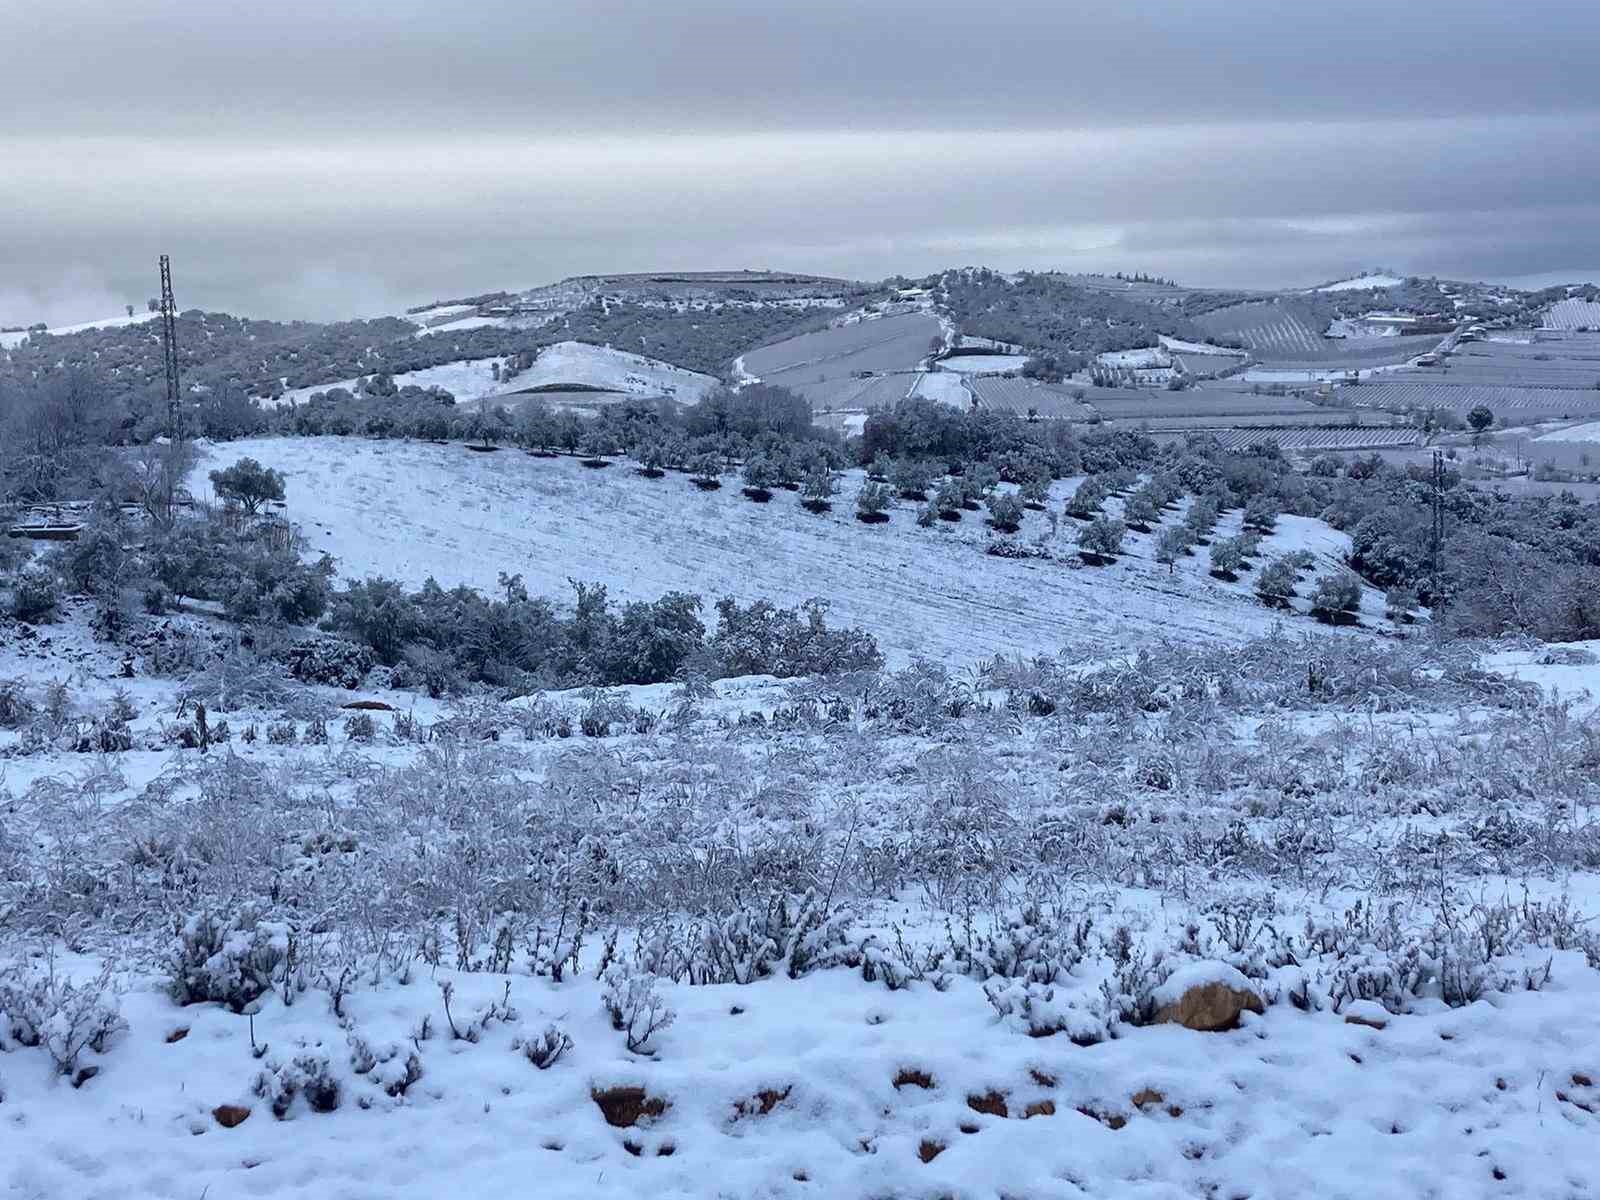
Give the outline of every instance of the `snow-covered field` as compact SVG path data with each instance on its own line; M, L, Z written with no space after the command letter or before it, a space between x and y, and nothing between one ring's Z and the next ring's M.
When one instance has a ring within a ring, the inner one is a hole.
M938 366L943 370L968 374L1000 374L1021 369L1028 362L1028 356L1017 354L1001 354L969 355L957 354L940 360Z
M207 495L206 471L248 455L286 474L289 517L301 524L314 550L334 554L346 578L382 575L418 585L431 576L447 587L464 582L492 592L500 572L521 573L534 592L569 597L568 578L602 582L620 599L653 599L674 590L751 600L765 596L790 606L815 595L829 599L835 620L868 628L895 663L923 655L960 665L994 654L1058 653L1065 646L1108 648L1160 637L1239 637L1264 632L1280 619L1254 599L1248 577L1230 584L1209 577L1203 557L1186 560L1173 574L1153 561L1153 535L1129 534L1128 553L1109 568L1078 568L1070 519L1053 536L1045 514L1028 514L1022 538L1043 539L1058 561L1000 559L983 553L990 538L979 513L929 531L914 525L915 505L898 503L887 526L863 526L853 517L859 472L843 478L833 512L816 517L784 491L764 506L745 501L732 477L719 492L700 492L681 476L643 480L622 463L592 471L571 458L543 459L512 449L480 455L457 445L299 438L243 441L215 447L190 486ZM1307 546L1331 567L1348 548L1348 538L1313 520L1286 516L1263 544L1268 555ZM1370 591L1363 602L1363 620L1382 625L1382 596ZM1051 504L1057 513L1077 481L1056 482ZM1225 518L1222 535L1237 531L1236 511Z
M1147 368L1166 367L1171 365L1171 358L1164 347L1155 347L1120 351L1105 352L1097 355L1095 361L1106 366L1120 368Z
M1336 292L1365 289L1395 287L1405 282L1403 278L1389 274L1371 273L1325 285L1314 290L1321 292Z
M1534 441L1559 442L1600 442L1600 422L1592 422L1580 425L1566 427L1537 437Z
M933 371L919 374L911 394L919 398L949 405L964 411L971 407L972 394L965 378L958 372Z
M877 693L761 679L725 681L694 701L670 685L613 694L662 715L654 732L564 738L548 732L556 715L594 709L586 693L454 704L380 690L359 692L441 732L415 741L381 710L372 741L354 741L331 688L223 708L201 681L117 680L121 650L92 642L78 611L47 636L0 644L0 679L66 680L73 714L130 693L134 749L77 755L0 731L0 912L0 1189L28 1200L243 1200L248 1197L647 1196L1322 1197L1338 1200L1590 1196L1600 1096L1600 945L1585 926L1599 899L1594 717L1500 687L1463 656L1344 640L1006 672L952 682L924 672ZM1574 645L1555 666L1538 647L1494 652L1484 664L1571 698L1600 672ZM1150 1020L1192 987L1219 984L1259 1006L1214 1031ZM235 739L204 753L172 745L183 695L206 696ZM769 892L829 901L825 924L773 925ZM172 931L200 911L234 928L198 951ZM586 903L583 930L552 937L574 882ZM84 989L38 1032L30 1022L68 978ZM934 698L914 721L889 717L888 696ZM286 721L294 744L240 738ZM94 1047L68 1044L86 1019L106 1030ZM833 697L838 716L778 718Z
M95 330L122 328L157 320L160 313L148 312L137 312L131 316L125 314L94 321L50 328L43 332L51 335L58 336ZM10 349L19 345L31 335L24 330L0 332L0 349Z
M632 353L578 342L563 342L545 347L531 367L510 379L496 380L493 372L504 360L497 358L464 360L393 376L397 386L440 387L452 393L460 403L540 389L548 390L570 385L607 389L628 396L666 396L688 403L696 403L719 384L715 378ZM351 379L285 391L277 403L283 405L303 402L313 394L339 387L353 390L358 381Z

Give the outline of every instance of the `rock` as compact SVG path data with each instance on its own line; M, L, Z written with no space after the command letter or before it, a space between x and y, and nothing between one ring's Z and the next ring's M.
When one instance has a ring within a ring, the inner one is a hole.
M1195 1031L1222 1031L1236 1028L1244 1011L1260 1014L1264 1012L1264 1003L1254 987L1237 969L1225 963L1210 961L1199 961L1180 968L1155 993L1156 1012L1154 1023L1175 1023Z
M1346 1024L1361 1026L1377 1030L1385 1029L1391 1016L1382 1005L1373 1000L1358 1000L1351 1004L1345 1011L1344 1019Z
M633 1127L645 1118L660 1117L670 1105L664 1098L648 1096L644 1088L635 1086L620 1086L602 1090L592 1090L591 1095L609 1125L619 1128Z
M212 1110L212 1115L219 1125L225 1128L234 1128L243 1123L251 1114L251 1110L248 1106L226 1104L218 1106Z

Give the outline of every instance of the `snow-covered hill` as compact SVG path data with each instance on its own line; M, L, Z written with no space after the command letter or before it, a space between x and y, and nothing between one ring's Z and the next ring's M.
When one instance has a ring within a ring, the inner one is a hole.
M1255 600L1247 576L1230 584L1209 577L1203 551L1171 572L1152 560L1154 534L1129 534L1125 556L1105 568L1078 567L1071 520L1052 538L1045 514L1028 514L1022 539L1044 538L1054 560L1012 560L985 554L990 537L979 512L929 530L914 525L915 505L899 502L888 525L864 527L853 517L860 472L846 473L832 513L815 517L784 491L766 505L745 500L733 476L717 492L700 492L683 476L641 479L624 462L595 471L570 458L538 459L513 448L483 455L462 446L328 439L259 439L217 446L192 483L204 495L206 470L248 455L286 474L289 517L301 524L315 550L333 553L347 578L380 573L415 585L432 576L447 587L462 582L492 591L501 572L523 575L532 592L567 598L570 578L604 582L619 599L653 599L671 590L795 604L815 595L829 599L836 620L868 628L894 663L921 655L961 664L996 654L1054 654L1068 646L1113 649L1160 637L1242 638L1264 632L1282 618L1320 630L1306 617L1279 617ZM1309 547L1326 570L1348 549L1348 538L1317 521L1286 516L1263 544L1268 555ZM1382 596L1370 591L1362 603L1365 623L1382 624ZM1057 514L1075 481L1057 481L1051 503ZM1239 512L1226 516L1220 534L1237 532Z
M696 403L719 384L715 378L637 354L568 340L545 347L531 367L509 379L495 379L495 371L505 360L496 358L462 360L393 376L397 386L441 387L453 394L459 403L566 387L602 389L630 397L668 397L687 404ZM359 381L350 379L284 391L278 404L301 403L315 393L341 387L353 391Z

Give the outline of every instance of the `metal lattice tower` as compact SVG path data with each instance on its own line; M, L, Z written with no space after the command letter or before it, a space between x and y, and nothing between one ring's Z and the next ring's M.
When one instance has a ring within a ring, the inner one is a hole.
M1442 451L1435 449L1433 453L1432 486L1432 523L1430 543L1431 573L1437 590L1440 568L1440 554L1444 530L1445 465Z
M170 259L167 255L160 255L162 341L164 354L167 408L167 434L169 441L175 444L178 439L178 417L180 389L176 340L176 308L172 289Z

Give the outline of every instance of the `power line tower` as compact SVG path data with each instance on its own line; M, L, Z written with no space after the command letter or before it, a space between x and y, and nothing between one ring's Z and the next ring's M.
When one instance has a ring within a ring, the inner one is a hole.
M161 288L160 307L167 401L166 432L167 445L160 456L159 505L158 521L163 527L170 528L175 520L178 495L186 465L186 457L183 446L180 407L180 388L176 333L176 307L172 288L170 258L162 254L159 261Z
M176 444L178 440L179 375L176 340L176 308L172 288L170 258L162 254L159 260L161 291L160 307L165 371L167 410L166 433L170 443Z
M1441 592L1440 577L1440 561L1444 530L1445 464L1443 452L1435 448L1432 457L1432 520L1430 542L1430 571L1433 585L1434 603L1438 605Z

